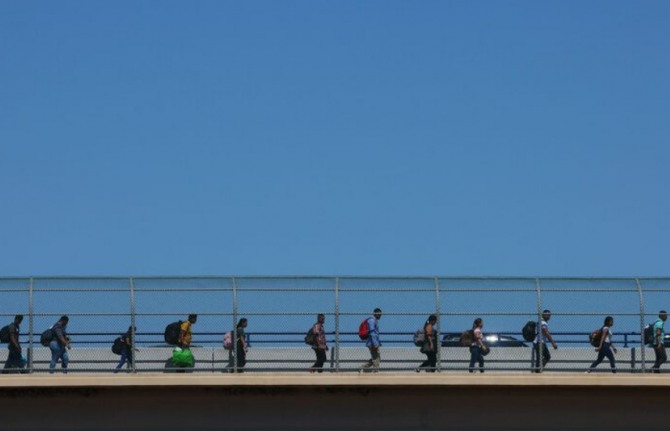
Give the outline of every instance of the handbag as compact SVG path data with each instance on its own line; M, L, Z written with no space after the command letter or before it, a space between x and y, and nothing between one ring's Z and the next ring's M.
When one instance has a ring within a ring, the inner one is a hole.
M180 367L193 367L194 361L192 352L188 349L175 348L173 352L172 359L174 365Z

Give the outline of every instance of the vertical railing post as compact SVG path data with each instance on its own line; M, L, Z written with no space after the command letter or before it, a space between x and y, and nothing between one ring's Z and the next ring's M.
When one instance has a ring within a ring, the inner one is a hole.
M435 311L437 318L437 329L435 334L436 340L436 345L435 345L437 357L437 372L441 372L441 344L440 340L441 328L441 312L440 289L440 285L438 277L435 277L434 280L436 300L436 304Z
M544 344L544 335L542 329L542 310L541 287L540 279L536 278L537 311L538 315L538 320L536 328L537 338L537 349L535 345L533 347L535 357L535 361L532 365L532 368L536 371L542 373L544 365L543 360L544 350L546 347ZM537 364L537 370L535 370L535 364Z
M645 343L644 342L644 327L645 325L644 320L645 316L644 297L639 278L636 278L635 280L639 296L640 314L640 343L641 365L641 372L646 373Z
M340 309L339 286L339 277L336 277L335 280L334 290L335 310L335 362L335 371L338 372L340 371Z
M237 326L236 328L238 317L238 307L237 286L237 282L235 277L232 278L233 300L233 333L232 331L233 347L232 351L233 357L233 372L236 373L238 372L237 353L238 349L237 334Z
M136 310L135 293L134 280L131 276L129 279L130 295L130 320L131 328L130 332L131 338L131 344L130 348L131 352L132 368L132 372L134 375L137 371L135 350L136 342Z
M28 358L28 363L29 373L34 373L33 362L33 354L34 322L34 314L33 289L34 281L32 277L29 280L29 330L29 339Z

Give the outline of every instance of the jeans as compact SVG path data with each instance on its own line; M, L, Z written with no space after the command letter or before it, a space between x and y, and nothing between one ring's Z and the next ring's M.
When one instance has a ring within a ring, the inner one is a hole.
M22 356L21 349L17 349L10 343L8 356L3 369L3 374L8 373L18 373L26 364ZM11 370L15 368L17 370Z
M121 353L121 357L115 371L116 372L121 369L126 362L130 365L131 367L133 362L131 349L128 347L124 347Z
M472 373L476 370L474 366L477 361L479 365L480 372L484 373L484 358L482 354L482 350L480 346L476 345L470 347L470 352L471 356L469 366L469 372Z
M61 360L61 364L64 371L66 373L67 365L68 367L69 358L66 346L62 346L59 344L57 338L51 341L49 346L51 351L50 373L54 373L56 365L59 359Z
M419 368L426 368L427 373L428 372L435 372L436 368L437 360L437 352L433 351L425 351L424 353L427 357L427 359L421 364Z
M322 369L325 362L327 358L326 351L327 350L323 349L316 348L314 349L316 356L316 361L311 368L315 371L320 372L324 371Z
M666 350L664 346L659 347L661 348L654 348L654 350L656 358L655 362L652 368L652 372L656 373L660 373L660 367L663 363L667 361L667 357Z
M597 359L591 364L589 371L593 369L602 362L605 357L607 357L610 363L610 366L613 372L616 372L615 358L611 349L611 343L603 342L602 346L599 350Z
M544 368L551 358L551 355L545 343L534 344L534 350L535 358L534 365L535 363L535 368L534 372L540 373L540 356L542 359L542 368Z

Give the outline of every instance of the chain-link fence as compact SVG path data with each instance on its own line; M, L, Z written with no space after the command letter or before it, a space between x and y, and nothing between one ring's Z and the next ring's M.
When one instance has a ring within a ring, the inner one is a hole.
M462 345L461 334L471 329L475 318L482 318L484 339L490 353L483 357L483 369L492 372L585 372L598 355L589 341L589 334L602 327L606 316L612 316L611 341L617 347L616 364L618 372L650 372L657 353L643 342L645 325L656 322L659 311L667 307L670 279L632 278L545 278L284 277L96 278L0 278L0 327L12 322L15 315L25 316L20 326L21 364L7 358L12 348L0 350L0 360L7 361L4 372L62 372L62 357L54 363L54 348L42 345L39 337L63 315L70 317L67 329L71 342L67 371L77 372L234 372L294 372L311 370L316 358L314 349L304 343L305 336L320 312L325 315L324 328L328 347L323 372L358 372L372 354L358 335L359 325L377 308L383 310L379 325L381 343L379 371L413 372L427 358L413 342L414 333L423 328L429 314L437 317L437 364L425 371L470 372L472 355L470 347ZM186 321L188 314L197 314L191 347L195 362L192 368L175 367L171 360L174 348L164 341L165 326L174 321ZM110 349L115 339L129 330L134 345L125 364L117 369L121 358ZM223 338L244 318L248 323L244 329L246 353L234 342L231 350L224 349ZM548 332L537 331L525 340L521 330L529 320L541 328L544 309L552 312L544 317ZM537 360L538 346L546 343L550 361ZM610 372L607 360L594 371ZM479 361L475 361L474 369L479 371Z

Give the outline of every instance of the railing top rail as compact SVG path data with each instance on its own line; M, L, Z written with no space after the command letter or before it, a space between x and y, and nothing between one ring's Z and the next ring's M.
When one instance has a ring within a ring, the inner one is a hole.
M289 280L332 280L337 278L341 280L432 280L436 278L442 280L480 280L484 281L507 280L513 281L517 280L534 281L538 279L548 281L554 280L565 281L635 281L636 279L644 281L670 281L670 276L471 276L435 275L431 276L421 275L414 276L372 275L176 275L172 276L164 275L129 275L119 276L97 275L74 275L70 276L62 275L47 276L49 275L28 276L0 276L0 281L20 281L33 279L34 281L55 280L127 280L131 278L137 280L205 280L230 279L234 278L240 280L270 280L274 279Z

